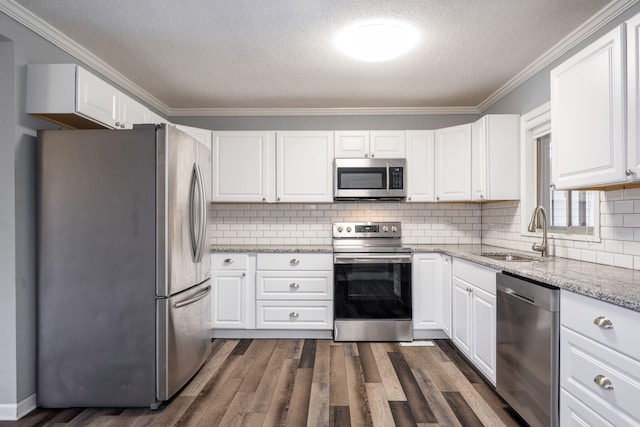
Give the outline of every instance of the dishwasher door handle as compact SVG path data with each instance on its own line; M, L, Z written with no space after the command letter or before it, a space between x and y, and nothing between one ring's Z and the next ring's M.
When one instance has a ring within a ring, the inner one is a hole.
M519 300L535 306L537 306L535 300L529 298L518 294L515 290L509 288L505 288L504 292L509 296L513 297Z

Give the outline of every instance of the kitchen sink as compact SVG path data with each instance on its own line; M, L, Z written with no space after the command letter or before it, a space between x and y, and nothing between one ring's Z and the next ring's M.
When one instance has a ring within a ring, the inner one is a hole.
M481 256L489 258L500 261L523 262L540 261L542 257L532 257L507 253L480 253Z

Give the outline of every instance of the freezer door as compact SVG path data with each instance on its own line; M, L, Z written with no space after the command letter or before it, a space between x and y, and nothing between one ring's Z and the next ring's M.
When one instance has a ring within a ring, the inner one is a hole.
M206 205L201 201L204 186L197 160L197 140L172 126L160 127L157 133L158 183L157 187L158 209L158 237L159 247L158 253L159 279L157 285L157 296L168 297L203 281L198 279L197 264L200 249L199 242L204 239L203 233L206 228L206 214L202 214Z
M157 340L158 344L157 367L157 397L159 401L166 401L189 381L202 365L207 357L211 340L210 324L211 302L211 291L210 280L202 284L172 297L157 300L157 313L158 323Z

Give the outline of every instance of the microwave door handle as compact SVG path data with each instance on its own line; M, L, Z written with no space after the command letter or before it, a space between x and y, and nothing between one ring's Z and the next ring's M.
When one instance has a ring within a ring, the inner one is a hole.
M389 181L390 177L389 167L389 163L387 161L386 166L386 191L388 195L390 187Z

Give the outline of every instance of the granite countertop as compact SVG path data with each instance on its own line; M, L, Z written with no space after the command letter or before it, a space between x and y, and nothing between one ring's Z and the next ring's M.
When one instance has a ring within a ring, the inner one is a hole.
M446 254L470 261L495 269L504 271L551 285L563 289L640 312L640 271L636 270L554 257L542 258L538 253L516 251L504 248L481 245L417 245L412 248L414 253L437 252ZM533 258L533 261L499 261L479 255L481 253L503 253L520 254Z
M463 259L498 270L504 271L551 285L563 289L640 312L640 271L555 257L543 258L537 253L517 251L505 248L482 245L408 245L416 253L442 253ZM333 247L329 245L230 245L211 247L211 252L304 253L333 253ZM533 261L501 261L481 256L480 253L507 253L518 254L530 257Z

